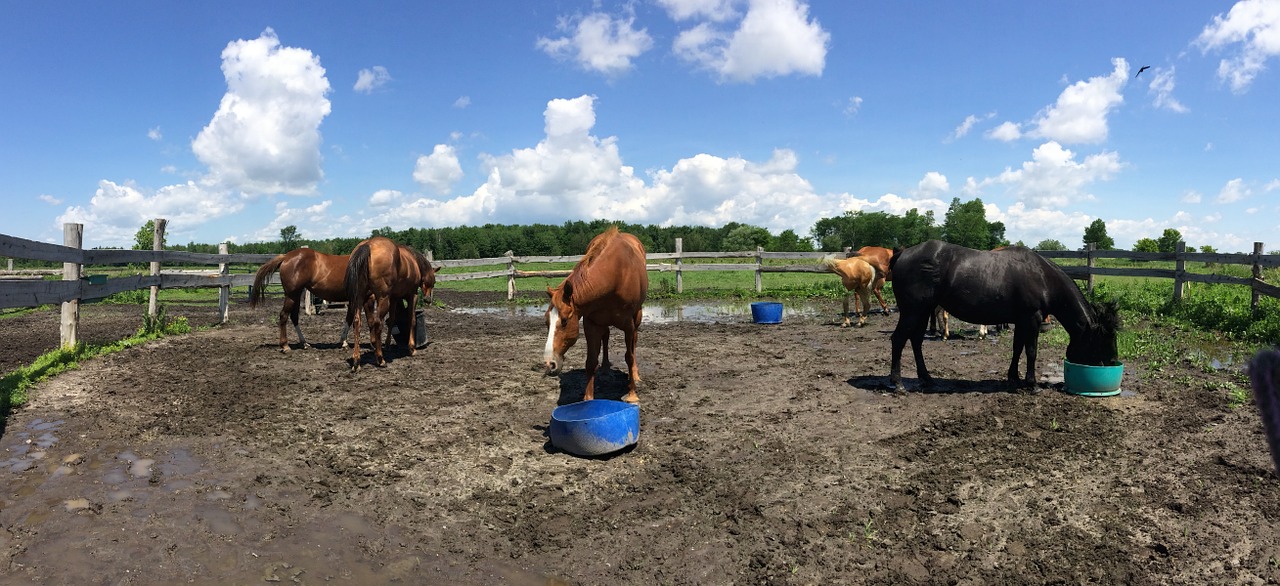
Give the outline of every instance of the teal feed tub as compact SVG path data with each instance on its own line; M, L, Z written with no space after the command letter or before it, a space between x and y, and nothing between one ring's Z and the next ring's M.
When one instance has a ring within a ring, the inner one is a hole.
M1117 395L1121 392L1120 388L1123 372L1123 363L1110 366L1095 366L1079 364L1064 360L1064 387L1067 392L1078 395L1094 397L1101 397Z

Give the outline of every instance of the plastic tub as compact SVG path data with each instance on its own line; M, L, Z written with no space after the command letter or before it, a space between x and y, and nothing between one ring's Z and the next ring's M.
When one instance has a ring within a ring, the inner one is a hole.
M596 456L618 451L637 442L639 433L639 405L611 400L590 400L559 406L553 410L548 432L552 445L561 450L581 456Z
M755 323L764 324L776 324L781 322L783 310L783 304L779 302L753 302L751 305L752 318Z
M1110 366L1095 366L1079 364L1064 360L1064 387L1067 392L1079 395L1097 397L1118 395L1121 391L1120 387L1123 373L1123 363Z

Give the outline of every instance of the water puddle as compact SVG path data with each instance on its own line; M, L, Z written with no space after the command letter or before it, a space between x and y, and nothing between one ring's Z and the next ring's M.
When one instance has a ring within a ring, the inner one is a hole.
M697 323L748 323L752 322L751 301L733 301L728 300L685 303L673 302L649 303L644 306L644 322L657 324L686 322ZM451 312L478 315L491 315L514 318L542 317L548 307L544 304L534 305L509 305L473 307L454 307ZM838 306L833 313L830 302L797 301L793 302L783 302L783 322L788 318L808 318L829 316L834 320L839 312Z

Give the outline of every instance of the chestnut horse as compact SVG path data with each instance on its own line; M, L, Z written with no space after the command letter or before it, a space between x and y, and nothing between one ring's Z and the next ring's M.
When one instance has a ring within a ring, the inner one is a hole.
M877 270L870 264L858 256L851 256L844 259L837 259L831 254L822 259L823 264L840 276L843 285L847 292L843 297L843 319L842 327L847 327L851 324L849 303L850 297L856 295L862 309L857 326L862 327L865 323L870 310L870 301L872 284L878 279ZM855 312L858 305L855 301Z
M628 370L628 392L622 400L637 404L636 384L641 379L635 359L635 351L648 285L645 248L635 236L621 232L614 226L592 239L583 257L558 287L548 289L550 303L546 313L548 335L544 351L544 361L547 375L558 375L564 362L564 353L577 341L580 323L587 336L587 352L585 368L587 379L583 400L589 401L594 399L594 385L599 353L606 348L610 326L619 329L623 334L626 348L625 359Z
M278 320L280 348L282 352L290 352L286 331L286 323L291 320L303 349L309 347L299 326L299 318L302 294L309 289L317 297L330 301L347 301L345 278L349 255L334 255L318 252L309 248L300 248L277 256L260 267L256 273L249 301L251 307L255 307L262 301L266 284L273 273L279 272L285 298ZM346 334L345 328L341 338L345 348Z
M1026 247L1011 247L994 251L982 251L934 240L895 253L891 261L900 316L898 324L891 336L891 382L900 393L904 388L901 379L901 353L907 341L911 340L920 384L926 388L932 384L920 349L929 315L939 306L961 320L976 324L1011 323L1015 324L1012 359L1007 375L1010 383L1017 384L1019 356L1025 351L1027 359L1026 387L1035 385L1036 347L1043 317L1051 312L1071 337L1065 354L1068 361L1086 365L1113 365L1117 359L1116 334L1120 324L1115 303L1090 304L1073 280L1060 268Z
M849 255L851 257L858 257L870 264L877 270L877 276L871 287L885 315L889 313L888 307L883 297L882 291L886 281L892 281L892 275L890 269L891 259L894 252L887 248L876 246L864 246Z
M360 345L359 340L360 310L363 309L370 332L370 339L373 345L376 365L383 366L386 362L382 351L381 330L388 315L405 300L408 313L411 317L417 304L419 289L424 298L430 298L435 282L435 269L422 253L408 246L400 245L385 237L375 236L358 244L350 256L345 278L347 287L348 307L346 322L353 332L352 371L358 370L360 365ZM408 354L415 355L417 348L414 329L410 324L408 339ZM395 320L393 315L394 324L405 320Z

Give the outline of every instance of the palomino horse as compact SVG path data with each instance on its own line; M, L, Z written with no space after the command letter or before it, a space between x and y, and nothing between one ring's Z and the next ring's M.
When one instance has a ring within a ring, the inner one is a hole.
M1009 382L1017 385L1019 356L1025 351L1027 359L1026 386L1035 385L1036 345L1044 315L1053 313L1071 337L1065 356L1071 362L1088 365L1113 365L1117 359L1116 332L1120 326L1115 303L1090 304L1074 282L1062 269L1026 247L1011 247L996 251L980 251L935 240L931 240L895 254L890 265L895 274L895 291L900 313L899 322L891 337L891 382L899 392L904 389L901 379L901 354L907 340L911 340L920 382L925 388L932 384L921 351L921 344L930 312L939 306L961 320L976 324L1011 323L1015 324L1012 359L1007 375Z
M823 264L840 276L843 286L847 291L843 298L843 319L842 327L847 327L851 324L849 303L850 297L856 295L861 305L861 311L858 322L859 327L864 326L870 310L870 301L872 284L877 280L877 270L870 264L859 257L853 256L843 259L837 259L831 254L822 259ZM855 312L858 307L855 302Z
M302 294L308 290L318 297L331 301L346 301L345 278L349 255L330 255L307 248L300 248L277 256L260 267L256 274L250 299L250 306L255 307L262 301L266 284L272 273L279 272L285 298L278 320L280 348L282 352L290 352L287 340L286 323L291 320L303 349L309 347L299 326L299 318ZM345 329L341 338L345 346L346 333Z
M580 321L587 337L587 356L585 366L587 378L583 401L594 399L594 385L599 353L606 346L610 327L615 327L623 333L626 348L625 361L628 368L628 392L622 400L637 404L636 383L641 380L634 354L642 315L642 306L647 294L648 280L645 248L635 236L618 231L617 227L612 227L591 240L583 257L558 287L548 289L550 302L546 315L548 334L544 352L544 360L548 376L558 374L564 362L564 354L578 339Z
M894 252L887 248L875 246L865 246L850 254L850 257L858 257L875 267L877 275L872 287L874 293L885 314L889 312L882 293L885 282L892 280L892 274L890 270L891 259Z
M408 312L411 317L417 304L419 288L424 298L430 298L435 282L435 269L422 253L408 246L400 245L385 237L376 236L358 244L351 254L346 273L347 296L349 300L346 322L351 327L354 337L353 342L352 371L358 370L360 363L360 345L359 341L360 309L364 310L374 350L376 366L386 365L382 349L381 332L384 320L403 301L407 302ZM409 326L408 351L411 356L416 353L415 327ZM393 320L397 323L405 320Z

